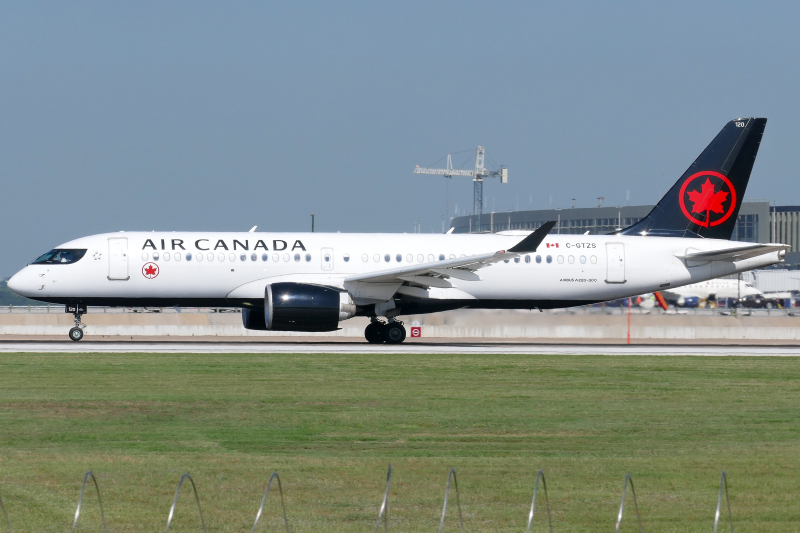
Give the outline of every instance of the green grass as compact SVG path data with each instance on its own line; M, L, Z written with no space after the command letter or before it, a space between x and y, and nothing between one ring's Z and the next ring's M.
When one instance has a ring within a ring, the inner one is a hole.
M457 469L467 531L523 531L537 469L545 469L557 531L613 531L625 472L633 474L646 532L710 532L721 469L728 470L735 524L738 531L800 531L800 367L794 358L729 358L473 355L118 355L4 354L0 356L0 495L8 508L14 531L66 531L70 526L84 471L91 469L98 475L111 531L162 531L180 474L189 470L197 483L209 531L249 531L267 479L274 468L281 472L292 531L372 531L383 492L387 463L395 465L390 501L390 528L399 531L434 531L437 526L449 466ZM199 531L199 523L188 492L183 493L172 531ZM80 531L98 530L97 502L87 498ZM277 531L278 501L270 499L263 530ZM634 531L635 516L629 508L621 530ZM447 531L457 530L456 514L448 515ZM538 519L534 531L546 530Z

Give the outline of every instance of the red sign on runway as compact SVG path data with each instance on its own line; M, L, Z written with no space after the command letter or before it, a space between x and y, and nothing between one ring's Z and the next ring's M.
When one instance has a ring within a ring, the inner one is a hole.
M411 327L411 337L417 338L421 337L421 327Z

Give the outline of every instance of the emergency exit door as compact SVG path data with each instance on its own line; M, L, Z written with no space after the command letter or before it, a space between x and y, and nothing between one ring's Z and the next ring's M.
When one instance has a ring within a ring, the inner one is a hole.
M620 243L606 243L607 261L607 272L606 283L625 283L625 253L624 244Z
M108 247L109 245L108 258L109 269L108 280L128 280L130 277L128 273L128 243L127 238L123 237L108 238Z

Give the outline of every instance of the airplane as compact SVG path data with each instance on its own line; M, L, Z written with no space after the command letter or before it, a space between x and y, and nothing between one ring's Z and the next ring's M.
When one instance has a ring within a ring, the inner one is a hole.
M250 330L319 332L338 330L341 322L357 315L371 318L364 335L369 343L401 344L407 336L401 316L466 308L495 309L546 309L579 306L677 287L782 262L788 246L781 244L758 244L729 241L767 122L764 118L740 118L729 122L645 218L626 228L608 235L551 234L555 221L547 222L533 232L508 232L492 234L377 234L225 232L118 232L83 237L64 243L30 263L8 281L8 288L20 295L43 302L63 304L76 321L68 336L78 342L84 335L81 317L90 306L158 307L181 306L241 307L243 327Z
M661 291L667 301L676 303L681 306L687 297L696 297L702 300L707 300L713 295L715 299L732 298L737 299L749 296L763 296L763 293L751 284L742 280L730 279L714 279Z

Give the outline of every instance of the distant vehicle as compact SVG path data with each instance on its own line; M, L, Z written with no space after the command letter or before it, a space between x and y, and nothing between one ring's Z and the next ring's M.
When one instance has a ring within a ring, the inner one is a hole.
M740 302L740 307L747 308L762 308L771 309L781 307L783 307L783 302L780 302L777 298L766 296L762 294L757 295L750 295L741 299Z

